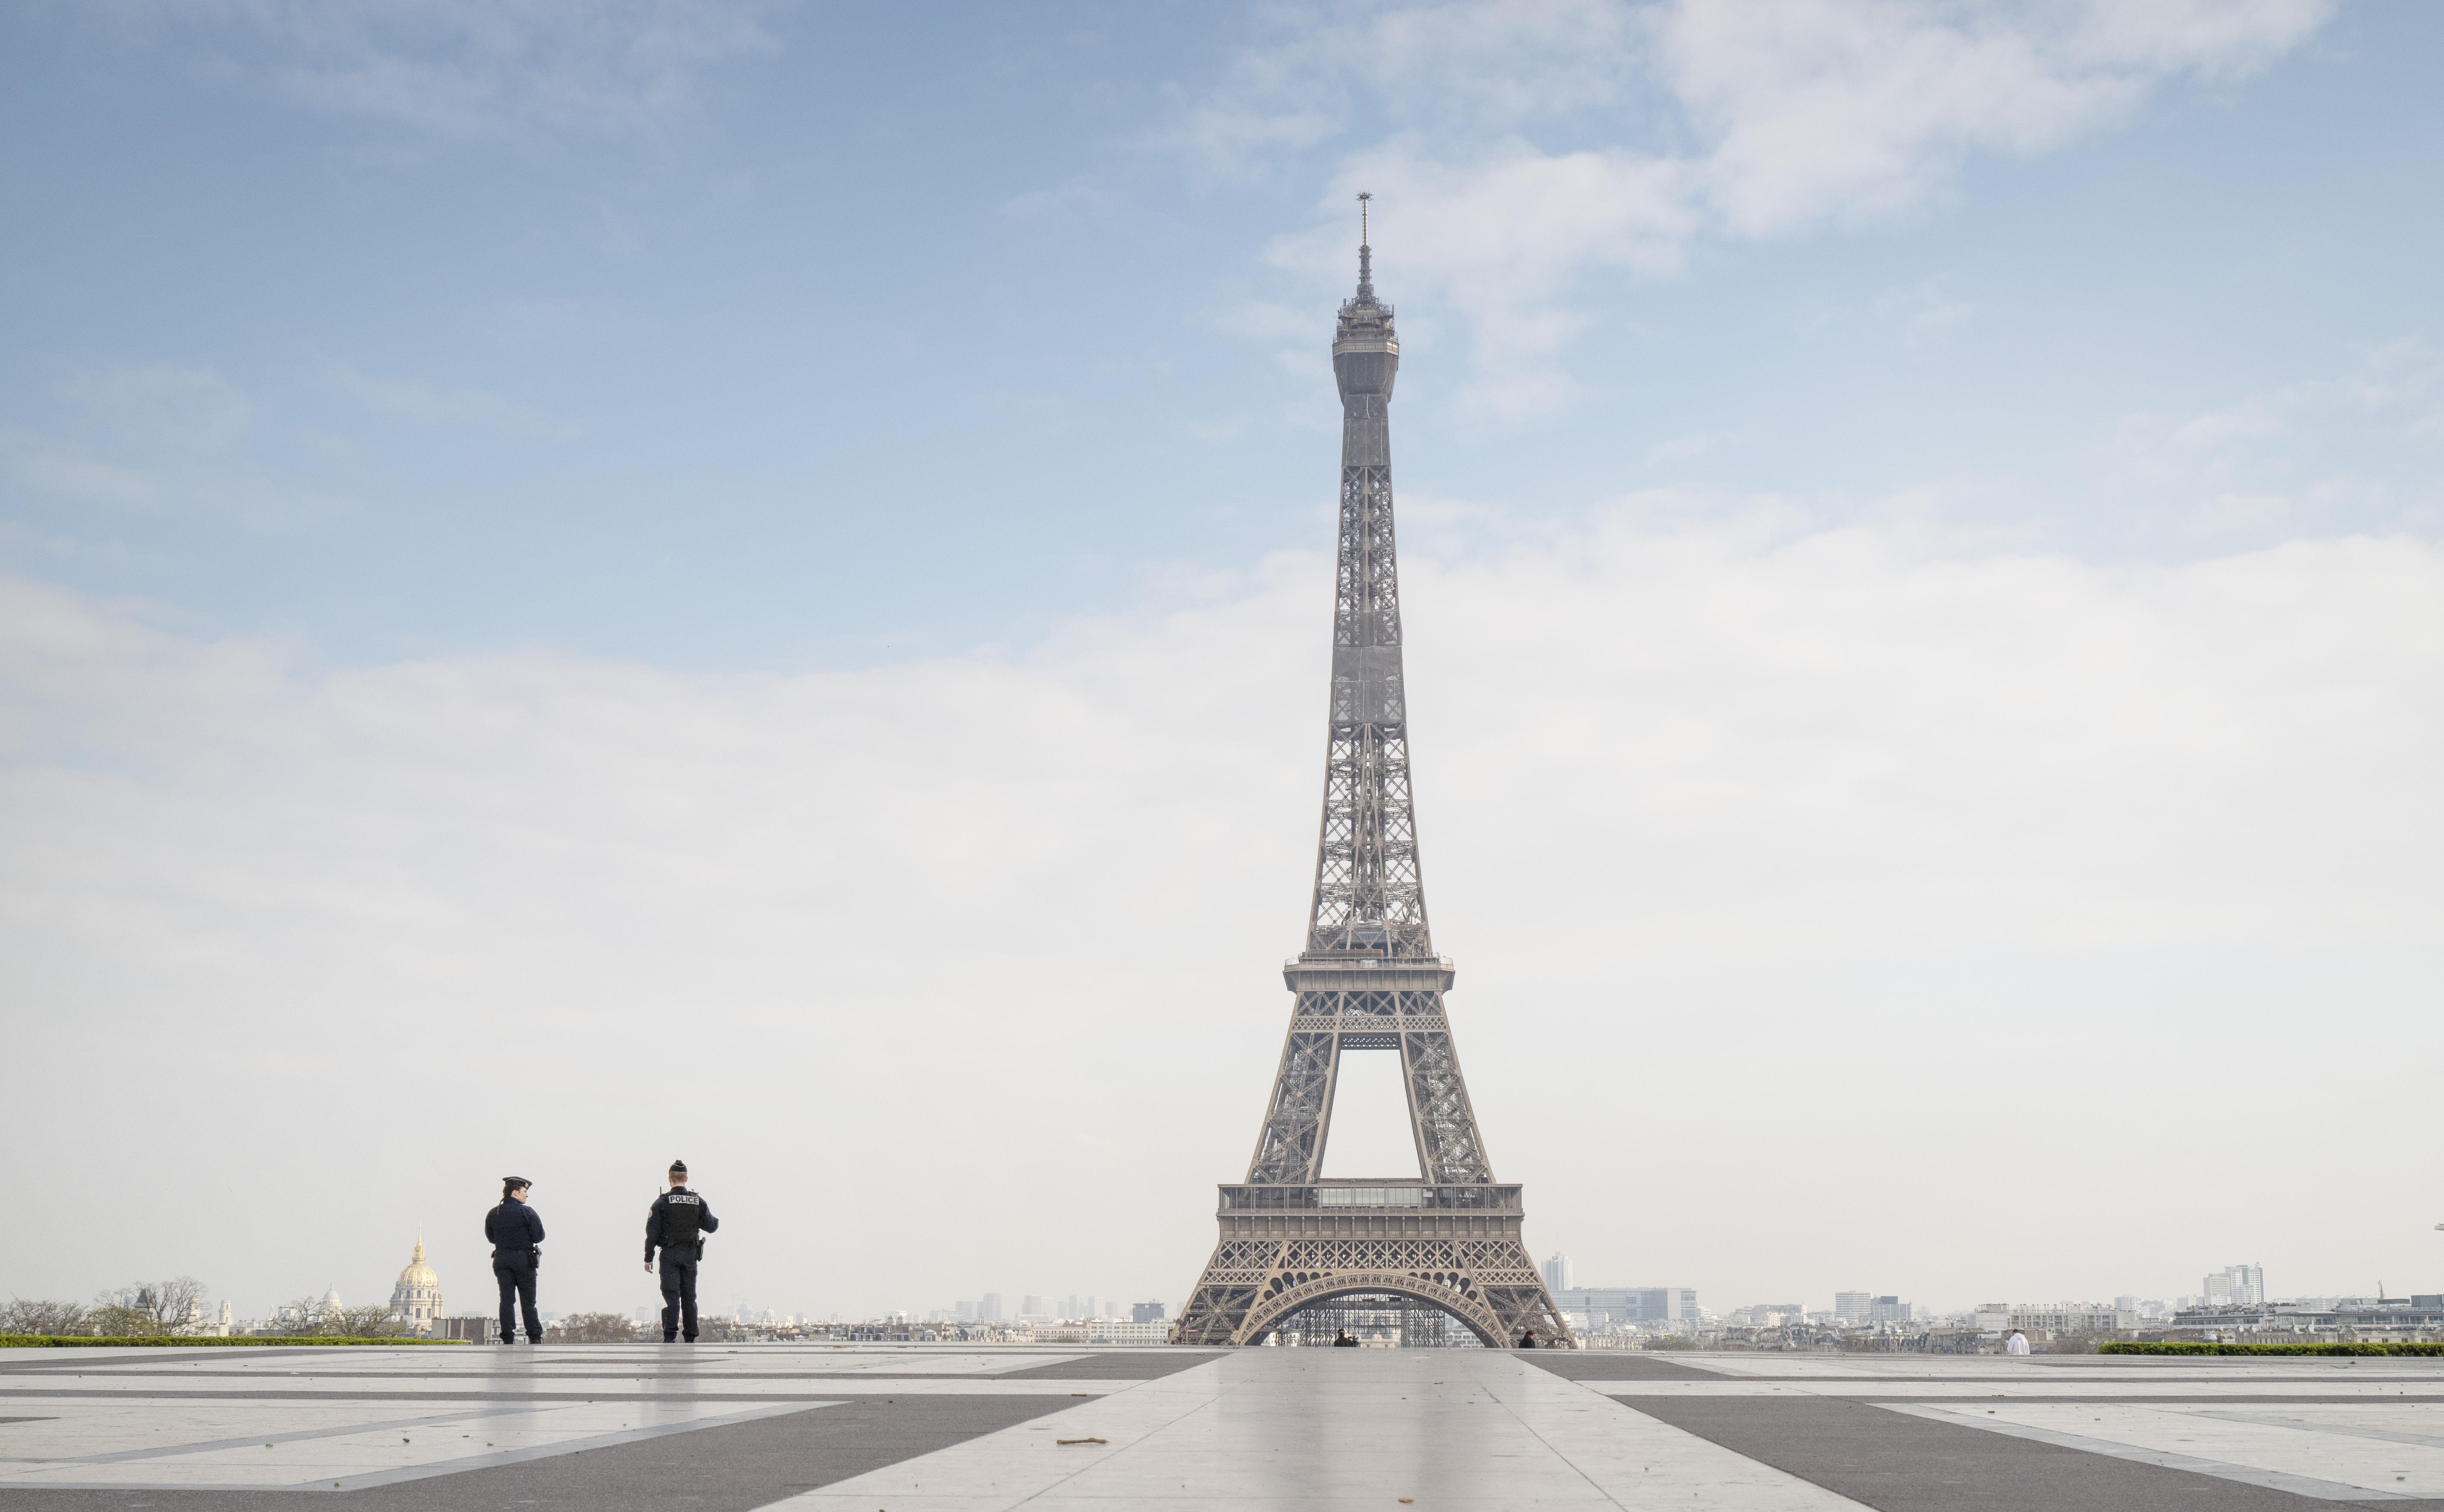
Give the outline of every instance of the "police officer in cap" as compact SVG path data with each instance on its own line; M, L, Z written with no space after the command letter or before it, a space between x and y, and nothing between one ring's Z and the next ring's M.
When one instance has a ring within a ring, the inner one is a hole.
M526 1203L531 1184L521 1176L503 1177L503 1200L486 1214L485 1236L493 1245L493 1268L499 1290L499 1341L505 1345L515 1343L517 1318L512 1311L521 1301L528 1343L541 1344L545 1332L537 1312L536 1290L540 1245L546 1234L539 1215Z
M701 1196L686 1188L687 1167L683 1161L674 1160L669 1170L670 1189L657 1198L650 1208L645 1232L644 1263L649 1274L656 1269L656 1249L660 1248L660 1288L664 1300L662 1315L663 1342L671 1342L682 1336L692 1344L698 1338L698 1322L696 1283L704 1235L716 1230L719 1224Z

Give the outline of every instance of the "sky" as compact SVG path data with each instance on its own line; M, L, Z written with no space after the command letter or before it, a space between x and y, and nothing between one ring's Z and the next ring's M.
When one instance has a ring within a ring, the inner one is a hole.
M490 1310L480 1217L509 1171L535 1179L550 1309L643 1306L642 1212L675 1154L726 1222L707 1259L708 1302L857 1317L1003 1293L1182 1300L1213 1245L1213 1187L1243 1173L1289 1008L1275 966L1301 943L1320 789L1338 417L1326 348L1370 191L1378 287L1399 310L1404 366L1393 415L1420 836L1461 1053L1497 1173L1527 1186L1528 1244L1595 1284L1694 1286L1711 1309L1868 1289L1930 1305L2181 1295L2245 1261L2281 1296L2444 1290L2444 1200L2419 1156L2438 1144L2444 714L2444 11L2400 0L1704 0L882 8L745 0L170 0L0 12L0 1004L12 1074L0 1135L24 1169L76 1190L70 1221L0 1259L0 1294L64 1298L187 1273L251 1317L307 1292L379 1301L421 1226L453 1311ZM1328 1171L1400 1173L1394 1083L1355 1057Z

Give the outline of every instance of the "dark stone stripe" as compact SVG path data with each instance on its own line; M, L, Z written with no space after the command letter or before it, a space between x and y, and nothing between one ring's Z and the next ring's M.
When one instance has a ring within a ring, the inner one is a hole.
M667 1370L650 1373L606 1369L595 1373L603 1378L681 1382L775 1380L781 1381L901 1380L987 1381L1035 1377L1059 1379L1153 1378L1203 1361L1190 1358L1158 1370L1072 1371L1040 1367L1013 1373L910 1373L897 1375L887 1372L687 1372ZM264 1381L295 1377L332 1381L403 1379L422 1381L466 1382L509 1380L559 1384L563 1377L517 1371L456 1372L394 1372L356 1371L324 1373L176 1371L112 1371L77 1373L107 1379L231 1379ZM41 1388L0 1385L0 1392Z
M1159 1378L1216 1358L1222 1351L1178 1351L1097 1355L1060 1363L1053 1363L1003 1373L992 1378L1007 1380L1040 1378L1086 1380L1104 1379L1144 1380Z
M1068 1397L934 1397L849 1403L642 1441L342 1493L343 1506L380 1512L433 1512L515 1507L522 1512L740 1512L960 1443L1074 1405ZM277 1496L259 1491L147 1490L0 1489L0 1509L28 1512L105 1512L145 1503L163 1512L258 1512Z
M1608 1380L1701 1380L1716 1382L1743 1378L1647 1355L1623 1352L1560 1350L1521 1352L1520 1357L1567 1379L1594 1382Z
M1825 1398L1690 1397L1639 1398L1631 1409L1883 1512L2301 1512L2332 1504L2292 1493L1888 1411L1860 1400ZM2389 1502L2400 1507L2444 1507L2444 1501Z
M768 1403L830 1401L860 1397L916 1399L903 1386L848 1383L827 1383L820 1390L793 1392L733 1392L538 1390L530 1392L463 1391L372 1392L292 1390L217 1391L175 1392L72 1388L51 1389L0 1389L0 1403L12 1398L46 1400L83 1398L153 1403L276 1400L379 1401L398 1404L464 1401L550 1402L734 1402L742 1406ZM1052 1401L1074 1406L1076 1399L1062 1393L1010 1393L1013 1399Z

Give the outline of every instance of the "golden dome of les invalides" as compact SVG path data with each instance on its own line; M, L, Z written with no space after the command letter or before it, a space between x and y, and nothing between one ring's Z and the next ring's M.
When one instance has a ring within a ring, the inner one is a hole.
M390 1300L390 1311L393 1317L413 1326L419 1332L428 1332L444 1310L436 1273L426 1263L425 1250L419 1229L410 1263L400 1273Z

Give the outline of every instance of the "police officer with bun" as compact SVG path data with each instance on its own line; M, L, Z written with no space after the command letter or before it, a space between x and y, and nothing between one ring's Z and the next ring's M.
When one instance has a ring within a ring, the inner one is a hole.
M698 1338L697 1272L702 1253L703 1236L717 1229L718 1223L700 1195L686 1188L687 1167L683 1161L674 1159L668 1172L670 1189L657 1198L650 1208L645 1232L644 1268L650 1273L656 1269L656 1250L660 1249L660 1289L663 1297L662 1330L664 1343L678 1339L683 1325L685 1341L693 1344Z
M502 1201L487 1213L484 1228L486 1239L493 1245L493 1268L499 1290L499 1342L505 1345L515 1344L518 1303L522 1302L523 1318L529 1344L541 1344L545 1332L537 1312L536 1290L540 1248L546 1233L540 1216L527 1204L531 1183L520 1176L504 1176Z

